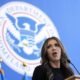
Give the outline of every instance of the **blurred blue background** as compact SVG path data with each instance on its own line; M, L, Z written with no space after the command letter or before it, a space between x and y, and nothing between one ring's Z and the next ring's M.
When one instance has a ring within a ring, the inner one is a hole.
M45 13L46 13L53 22L55 25L57 29L61 40L63 44L64 45L68 55L71 60L79 71L80 73L80 63L79 65L80 61L80 35L79 37L80 33L80 0L0 0L0 7L4 5L8 2L13 1L23 1L31 4L39 8ZM6 78L8 80L22 80L22 77L23 75L17 73L9 68L6 64L2 63L2 66L5 72ZM76 75L77 73L74 68L73 68L75 72Z

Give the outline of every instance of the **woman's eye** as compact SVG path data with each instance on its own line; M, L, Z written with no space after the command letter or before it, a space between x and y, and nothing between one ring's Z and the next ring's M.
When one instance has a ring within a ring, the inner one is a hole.
M59 46L60 45L56 43L55 46Z
M50 45L48 45L47 48L48 49L52 46Z

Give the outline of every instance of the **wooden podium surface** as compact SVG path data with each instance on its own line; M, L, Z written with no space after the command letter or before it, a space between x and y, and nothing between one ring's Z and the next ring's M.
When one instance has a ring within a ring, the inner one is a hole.
M80 75L76 75L72 76L64 80L80 80Z

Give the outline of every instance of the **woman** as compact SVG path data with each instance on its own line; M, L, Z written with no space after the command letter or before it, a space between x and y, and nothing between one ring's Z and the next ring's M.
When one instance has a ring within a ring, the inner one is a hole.
M41 53L41 57L42 61L41 60L41 65L37 66L34 71L32 78L32 80L63 80L75 74L73 72L69 65L68 61L68 57L67 56L64 48L61 42L58 38L54 37L51 37L47 39L44 43L42 47Z

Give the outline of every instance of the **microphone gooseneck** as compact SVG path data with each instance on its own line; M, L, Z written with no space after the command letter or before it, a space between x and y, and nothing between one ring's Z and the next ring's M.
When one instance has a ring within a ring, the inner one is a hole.
M72 65L79 75L80 75L80 73L73 63L68 59L68 61L67 59L68 63L70 63Z

